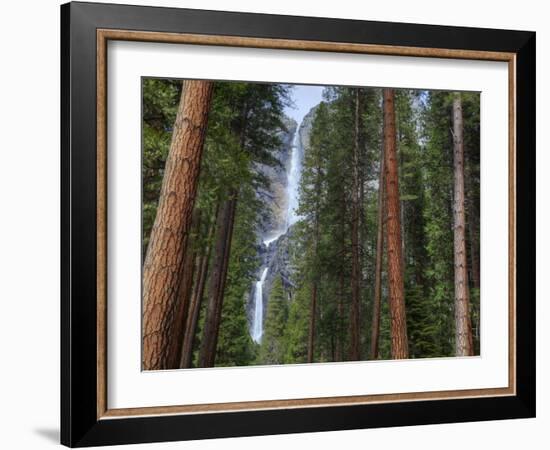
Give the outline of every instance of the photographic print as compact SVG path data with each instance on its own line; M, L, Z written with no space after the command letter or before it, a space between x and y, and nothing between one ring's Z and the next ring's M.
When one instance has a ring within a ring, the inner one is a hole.
M480 354L480 238L479 201L480 93L412 89L278 84L224 81L142 78L142 83L142 370L155 370L475 356Z
M536 36L535 32L307 17L75 2L61 6L61 443L73 447L328 431L536 417L535 294L535 97Z

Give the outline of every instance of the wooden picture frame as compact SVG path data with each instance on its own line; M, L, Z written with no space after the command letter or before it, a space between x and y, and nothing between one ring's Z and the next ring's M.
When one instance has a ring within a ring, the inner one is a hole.
M69 447L303 432L531 417L535 415L535 118L535 33L529 32L359 21L85 3L76 2L61 6L61 119L61 192L62 216L61 243L61 393L61 442ZM207 404L198 406L182 405L111 410L107 405L106 320L107 227L106 223L107 119L106 115L107 45L108 40L172 43L311 51L498 61L508 62L509 72L509 293L509 383L507 388L431 392Z

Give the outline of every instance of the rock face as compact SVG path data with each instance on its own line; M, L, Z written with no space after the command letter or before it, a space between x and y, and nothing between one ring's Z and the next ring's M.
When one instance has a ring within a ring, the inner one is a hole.
M267 255L268 273L264 285L264 310L267 306L271 287L276 277L280 276L284 289L290 301L294 285L293 282L294 269L291 262L291 257L290 248L293 232L293 227L290 227L285 234L282 235L267 248Z
M291 226L287 231L267 246L262 243L258 245L258 254L262 262L261 267L256 275L259 281L262 272L267 265L268 269L267 275L263 284L262 294L263 298L263 316L265 320L267 313L268 301L273 283L277 277L281 277L283 288L289 301L292 299L294 284L293 280L294 270L291 260L291 243L294 227ZM253 283L250 289L247 304L247 315L251 330L253 325L253 319L255 312L255 289L256 283Z
M310 141L311 130L314 118L319 105L317 105L310 110L304 117L300 125L299 132L300 142L300 146L302 150L302 153L305 153L309 147Z
M280 276L282 281L283 287L289 301L292 299L294 269L291 262L291 245L294 227L288 224L288 174L290 170L293 140L297 132L299 137L294 143L302 160L304 152L309 146L311 127L315 112L317 107L313 107L302 121L299 127L293 119L285 118L285 125L288 131L280 134L283 145L278 157L280 163L279 167L267 167L263 166L258 170L270 180L270 190L258 192L258 197L271 206L267 214L262 218L260 226L257 232L258 254L262 262L257 275L258 281L266 265L269 269L262 288L263 300L263 317L266 317L269 297L274 280ZM247 305L247 315L252 329L255 310L255 283L253 283L250 290ZM266 245L264 241L274 239ZM296 195L295 191L289 195Z

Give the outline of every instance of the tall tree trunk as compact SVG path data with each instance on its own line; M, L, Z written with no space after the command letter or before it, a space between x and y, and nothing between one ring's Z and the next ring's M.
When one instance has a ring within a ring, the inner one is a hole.
M308 341L307 362L309 363L313 362L314 358L314 348L316 319L317 301L317 282L313 281L310 304L310 319L309 328Z
M337 327L336 354L335 361L344 361L344 335L345 331L344 324L344 311L345 289L345 273L344 264L340 262L338 273L338 289L337 312L337 318L338 322ZM346 193L343 188L341 192L342 196L340 206L339 228L340 234L339 238L340 244L340 251L341 255L344 255L346 251L346 231L345 227L346 223Z
M181 278L181 282L178 291L179 301L176 308L174 319L175 324L183 324L183 326L177 326L175 330L177 334L175 334L174 339L170 342L169 359L168 364L170 368L178 368L182 347L186 321L191 297L193 284L195 273L195 261L196 253L193 249L193 243L192 236L188 235L186 246L187 250L185 255ZM193 235L197 232L200 227L200 212L196 207L192 216L192 225Z
M384 147L382 145L381 149L379 181L378 201L377 224L376 258L375 267L375 280L372 317L371 334L371 359L378 359L379 345L380 322L381 306L381 292L382 266L384 243L384 218L385 210L384 203L385 191L384 187L385 179L384 175L385 169Z
M352 224L351 237L352 254L351 279L351 303L350 326L350 360L360 360L360 288L361 274L359 233L360 207L359 202L360 196L359 192L360 186L359 161L360 143L359 132L360 134L360 104L359 89L355 89L354 108L354 139L352 167L352 203L351 220Z
M204 325L203 335L199 357L199 367L213 367L215 362L216 349L222 309L226 278L230 254L231 243L237 199L237 193L233 189L228 199L224 202L218 214L217 236L209 290L208 301Z
M317 297L318 283L317 274L314 273L312 282L310 302L310 317L307 352L307 362L309 363L313 362L314 358L315 332L317 308ZM317 201L315 205L314 230L313 254L315 259L317 258L319 235L319 202ZM316 192L320 194L321 186L321 165L319 159L317 159L316 170Z
M212 245L211 242L215 228L215 221L210 224L207 236L207 247L204 253L197 258L198 275L194 287L187 317L180 362L180 368L187 368L191 367L193 352L193 345L203 296L207 278ZM218 216L216 211L214 217Z
M215 362L217 343L221 318L227 273L229 262L237 202L238 188L230 188L227 199L222 207L220 220L224 223L218 227L218 235L212 270L212 274L202 340L199 355L199 367L213 367ZM245 151L245 146L247 126L247 118L250 106L246 100L240 105L240 120L232 125L232 132L239 137L239 143L241 150Z
M343 361L344 355L344 338L343 334L344 328L343 324L344 320L344 290L345 284L344 273L341 269L338 276L339 280L338 292L337 309L337 318L338 322L336 338L336 352L335 361Z
M406 241L408 237L405 232L405 211L406 203L400 198L400 214L401 236L402 242L401 242L403 262L404 271L406 266L406 250L407 248ZM404 152L399 152L398 175L398 179L402 179L402 176L405 162L404 159ZM396 126L396 146L401 144L403 141L403 137L398 123Z
M169 153L167 158L157 212L143 266L143 337L142 364L143 370L159 370L172 368L169 363L174 360L172 342L180 335L183 324L176 322L176 313L180 299L178 294L186 250L186 242L191 226L191 218L195 200L201 158L207 126L208 113L211 101L213 83L205 81L184 81L181 98L174 127Z
M454 219L454 245L455 289L455 352L457 356L473 356L473 344L469 306L469 296L465 228L465 202L464 179L464 153L463 130L463 118L461 97L457 95L453 101L453 140L454 184L454 205L453 209Z
M402 248L401 225L398 173L398 167L396 143L394 95L393 89L383 89L384 123L385 182L386 195L388 268L389 300L391 323L391 351L393 359L408 359L408 343L404 294L404 282Z

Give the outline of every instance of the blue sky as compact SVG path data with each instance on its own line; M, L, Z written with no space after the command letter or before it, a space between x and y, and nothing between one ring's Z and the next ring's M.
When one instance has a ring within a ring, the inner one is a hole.
M322 92L325 86L293 85L291 91L290 95L294 103L294 107L286 107L284 112L288 116L294 119L299 125L303 118L310 110L310 109L318 104L322 101Z

